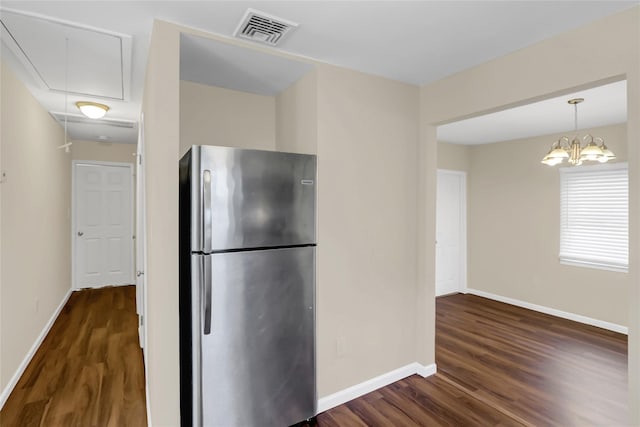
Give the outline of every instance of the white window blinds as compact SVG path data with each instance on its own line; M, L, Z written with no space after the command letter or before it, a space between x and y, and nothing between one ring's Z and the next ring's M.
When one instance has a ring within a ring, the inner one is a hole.
M626 272L628 265L628 171L626 162L606 165L584 166L560 169L561 192L560 227L560 262L567 264L574 264L597 268Z

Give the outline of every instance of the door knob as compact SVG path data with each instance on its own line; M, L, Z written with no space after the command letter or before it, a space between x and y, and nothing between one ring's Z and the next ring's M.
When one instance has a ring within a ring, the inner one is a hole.
M82 231L78 231L77 234L79 236L83 236L84 233Z
M136 276L139 277L143 275L145 273L142 271L137 271Z

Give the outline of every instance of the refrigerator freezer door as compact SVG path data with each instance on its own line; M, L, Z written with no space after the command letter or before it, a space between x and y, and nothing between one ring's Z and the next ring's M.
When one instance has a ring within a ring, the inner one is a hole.
M284 427L315 416L314 288L315 247L302 247L216 254L210 255L212 262L212 306L211 333L206 335L201 328L202 352L202 413L204 426L241 427Z
M240 249L315 244L316 156L309 155L209 146L193 146L192 151L192 203L194 215L192 219L192 251L207 253L231 249Z

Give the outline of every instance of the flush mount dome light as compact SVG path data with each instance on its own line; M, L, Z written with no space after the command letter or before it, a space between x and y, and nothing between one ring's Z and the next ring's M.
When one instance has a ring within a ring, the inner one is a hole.
M76 105L83 114L88 117L94 119L98 119L103 117L110 108L106 105L98 103L81 101L82 102L76 102Z

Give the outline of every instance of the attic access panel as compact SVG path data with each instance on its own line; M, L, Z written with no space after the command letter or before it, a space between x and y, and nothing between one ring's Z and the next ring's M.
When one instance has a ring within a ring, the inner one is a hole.
M40 85L49 90L64 92L67 86L69 93L110 99L126 100L129 96L131 57L131 37L116 34L41 17L6 11L2 11L0 18L3 28L3 38Z

